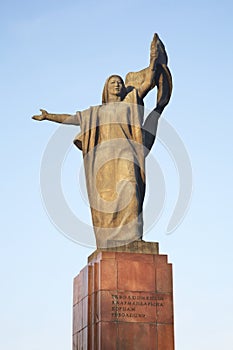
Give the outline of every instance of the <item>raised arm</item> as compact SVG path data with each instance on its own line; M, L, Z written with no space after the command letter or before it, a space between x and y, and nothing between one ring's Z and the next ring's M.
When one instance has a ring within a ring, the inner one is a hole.
M156 75L156 69L158 58L159 60L160 52L161 42L157 34L154 34L153 40L152 40L150 48L150 61L149 66L145 69L143 71L144 75L143 80L141 84L138 89L138 94L141 99L143 99L147 94L147 93L155 87L156 83L155 79Z
M40 115L35 115L31 118L38 121L47 120L59 123L70 124L75 125L79 125L79 121L76 115L64 114L56 114L48 113L46 110L40 109L41 113Z
M126 75L125 82L126 87L130 87L129 88L133 87L137 89L140 98L143 99L150 90L154 88L156 84L155 81L156 62L157 62L159 55L159 44L160 40L157 34L154 34L153 40L152 40L150 48L150 62L148 67L141 70L137 72L131 72Z
M157 98L156 107L152 111L147 117L144 123L142 128L143 138L143 143L146 148L146 154L147 156L154 143L156 136L158 125L159 118L170 99L172 91L172 78L171 74L167 65L168 60L164 45L157 35L155 34L151 44L150 63L149 67L145 71L144 76L144 80L141 86L141 93L143 97L153 88L157 85Z
M158 89L157 98L157 104L162 97L162 103L163 105L166 99L166 105L170 99L172 88L172 81L170 72L167 66L168 59L164 44L163 44L158 35L159 34L154 34L153 40L152 40L150 48L150 62L148 67L144 69L137 72L131 72L126 75L125 82L126 87L133 87L137 89L140 98L143 99L151 89L152 90L156 85Z

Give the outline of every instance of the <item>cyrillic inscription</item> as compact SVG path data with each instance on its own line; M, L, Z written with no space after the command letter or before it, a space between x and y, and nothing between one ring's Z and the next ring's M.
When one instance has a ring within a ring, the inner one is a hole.
M125 317L134 318L146 318L146 313L144 313L147 307L164 307L164 297L160 295L147 295L117 294L112 294L112 318L127 318Z

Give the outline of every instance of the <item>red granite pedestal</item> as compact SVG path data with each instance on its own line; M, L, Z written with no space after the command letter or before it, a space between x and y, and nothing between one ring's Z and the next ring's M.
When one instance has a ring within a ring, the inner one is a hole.
M98 250L89 257L88 264L74 280L73 330L73 350L170 350L174 350L173 296L172 281L172 265L167 262L167 256L158 254L158 243L135 242L126 248L118 248L104 251Z

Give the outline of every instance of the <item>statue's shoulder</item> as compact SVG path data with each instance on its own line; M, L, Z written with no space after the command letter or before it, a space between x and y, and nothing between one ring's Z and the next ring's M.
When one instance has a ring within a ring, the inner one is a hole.
M126 94L123 101L129 103L133 103L137 97L138 93L136 88L131 86L127 86L129 87L126 87Z
M131 86L127 86L129 87L126 87L126 95L123 101L123 102L127 103L131 103L139 105L143 105L143 100L139 97L137 88Z
M90 106L90 107L86 109L81 111L77 111L76 114L76 115L80 115L81 117L82 118L90 116L91 114L97 112L98 110L101 106L102 105L97 105L95 106Z

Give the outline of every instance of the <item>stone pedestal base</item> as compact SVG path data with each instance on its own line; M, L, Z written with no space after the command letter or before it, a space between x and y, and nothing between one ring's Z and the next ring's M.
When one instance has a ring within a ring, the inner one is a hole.
M73 332L73 350L174 350L173 300L172 279L172 265L167 263L167 255L158 255L158 243L135 242L125 247L112 248L105 251L99 249L89 257L88 264L74 280Z

